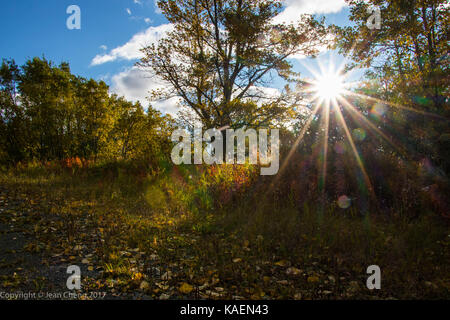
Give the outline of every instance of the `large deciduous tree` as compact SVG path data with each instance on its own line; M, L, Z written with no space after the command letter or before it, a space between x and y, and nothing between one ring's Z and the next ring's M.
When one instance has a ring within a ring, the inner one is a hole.
M147 70L168 84L165 88L153 92L154 98L165 99L172 97L182 97L182 103L194 112L196 117L208 128L219 128L228 126L232 128L269 126L286 118L299 101L300 94L286 86L281 94L275 94L266 88L276 75L287 81L294 81L298 75L293 72L289 58L295 55L311 56L317 53L318 46L323 45L327 31L323 24L310 16L299 16L299 21L293 25L274 24L273 20L282 10L281 2L270 0L160 0L157 4L165 16L174 26L174 30L156 44L143 49L144 56L138 64L142 69Z

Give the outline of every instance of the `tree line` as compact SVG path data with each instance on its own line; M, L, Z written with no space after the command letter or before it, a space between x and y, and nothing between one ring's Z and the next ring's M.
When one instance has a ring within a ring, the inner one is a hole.
M137 66L164 81L168 85L151 93L154 99L181 98L181 105L189 112L181 113L178 120L187 126L200 123L207 128L221 128L296 127L301 131L312 105L308 103L305 83L297 72L293 72L292 55L316 56L319 47L329 45L330 34L336 35L335 48L352 61L347 68L366 68L366 78L349 100L387 139L397 143L409 157L417 161L427 158L448 173L449 128L448 7L443 0L369 0L349 0L351 27L326 26L325 21L308 15L299 15L298 21L288 24L274 23L275 19L282 10L282 2L274 0L183 1L159 0L157 4L169 22L174 23L174 30L156 44L143 48L143 57ZM150 107L146 112L139 103L131 103L120 97L108 94L108 86L102 81L88 80L71 74L68 63L55 66L45 59L35 58L18 67L13 60L4 60L0 70L0 86L1 119L0 127L0 161L10 163L32 159L47 160L77 157L88 159L123 159L144 158L159 152L163 154L170 145L169 134L175 121ZM382 18L381 30L372 30L367 26L368 6L379 6ZM286 86L275 95L269 89L275 77L285 80ZM311 125L322 120L319 113ZM402 152L393 150L396 156L402 157ZM319 132L314 134L317 140L321 137ZM378 146L376 150L388 148Z
M44 58L35 58L25 62L23 66L18 66L14 60L3 60L0 70L0 161L4 164L13 164L18 162L31 160L48 161L75 158L96 160L101 159L113 160L142 159L152 160L164 153L164 149L170 146L168 129L172 124L172 118L165 116L150 106L146 111L139 102L134 103L114 94L110 96L108 86L102 81L97 81L73 75L67 62L56 65Z

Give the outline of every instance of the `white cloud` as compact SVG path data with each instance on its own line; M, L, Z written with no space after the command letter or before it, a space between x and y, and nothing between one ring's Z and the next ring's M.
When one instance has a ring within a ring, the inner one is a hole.
M144 18L145 23L149 24L153 22L152 21L150 18Z
M154 0L155 13L160 14L162 14L162 12L160 8L158 7L157 2L159 0Z
M106 51L107 50L107 46L105 45L101 45L100 48L101 49Z
M249 96L246 100L252 100L260 106L265 103L269 103L280 96L281 95L281 91L279 89L270 87L258 86L251 86L247 92L248 97ZM234 96L240 93L239 89L238 91L234 93Z
M91 65L95 66L109 62L115 61L120 59L129 60L134 60L142 58L142 52L140 52L140 49L151 44L155 43L166 35L167 31L168 32L174 29L172 24L165 24L155 27L150 27L146 30L135 35L125 44L112 50L108 53L104 54L100 54L93 58Z
M147 107L150 103L147 99L153 89L166 87L161 81L155 78L149 78L147 73L135 67L133 67L111 77L111 91L131 101L139 101L143 105ZM134 35L128 42L123 45L110 50L108 53L100 54L93 58L91 65L98 65L118 60L136 60L142 58L142 53L140 49L151 44L156 43L168 33L173 30L173 24L165 24L155 27L149 27L144 31ZM317 13L329 13L338 12L347 5L344 0L285 0L285 10L275 18L274 22L279 23L287 23L298 20L298 16L302 13L316 14ZM178 111L179 98L173 98L165 101L156 101L151 103L153 107L164 113L171 114L175 116ZM272 88L260 87L252 89L275 97L280 94L279 90ZM151 23L150 18L144 18L145 23ZM301 59L305 57L300 56L295 56L291 58ZM133 0L137 5L141 2L138 0ZM128 15L131 15L131 10L127 8ZM105 50L108 48L101 48Z
M136 67L133 67L111 77L112 81L111 92L125 97L127 100L135 102L139 101L142 105L146 107L150 104L156 109L166 114L167 113L175 116L178 111L178 98L174 98L164 101L154 101L150 102L147 98L152 90L166 87L166 85L160 80L155 77L149 77L148 73Z
M159 88L163 88L167 86L155 77L149 79L148 73L141 70L136 67L132 67L111 77L111 92L123 96L128 100L136 102L139 101L143 106L147 107L151 103L152 106L162 112L175 116L178 111L178 98L174 98L164 101L149 101L147 98L152 90ZM150 27L144 31L135 35L125 44L111 50L107 53L98 55L92 60L91 65L98 65L118 60L135 60L139 59L143 56L140 49L144 47L157 42L173 29L173 24L166 24L155 27Z
M142 2L139 0L134 0L134 3L137 4L142 5Z
M148 72L142 70L137 67L132 67L111 77L111 92L125 97L127 100L135 102L139 101L144 107L148 107L149 105L165 114L170 114L175 117L180 110L180 98L175 97L167 100L159 101L149 101L150 92L155 89L166 88L168 84L165 83L156 77L149 77ZM251 87L248 94L259 96L259 95L267 97L276 98L281 94L279 89L267 87ZM263 103L267 103L269 100L262 98L248 98L256 101L259 105Z
M345 0L285 0L284 3L285 8L274 20L275 23L287 23L294 22L298 20L300 14L320 14L335 13L340 11L347 6Z

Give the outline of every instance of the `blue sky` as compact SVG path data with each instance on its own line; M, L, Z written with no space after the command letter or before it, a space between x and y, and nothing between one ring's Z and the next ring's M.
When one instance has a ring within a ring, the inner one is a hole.
M158 11L153 0L18 0L16 1L3 1L0 5L0 27L2 31L2 40L0 44L0 58L14 58L19 65L35 56L43 56L57 63L64 61L69 62L73 73L89 78L102 79L111 86L111 91L125 96L131 100L144 100L150 85L148 79L140 81L142 78L132 66L138 59L138 46L154 41L168 29L167 20ZM292 18L300 12L326 15L327 22L342 25L348 24L348 10L343 4L344 0L285 0L285 10L279 18L284 20ZM78 5L81 10L81 30L69 30L66 26L66 21L69 16L66 11L70 5ZM316 61L303 60L292 60L296 70L307 76L311 76L304 64L317 68ZM173 112L173 105L159 103L154 106L165 112ZM330 54L325 54L321 59L325 61ZM336 61L340 62L341 58L333 54Z

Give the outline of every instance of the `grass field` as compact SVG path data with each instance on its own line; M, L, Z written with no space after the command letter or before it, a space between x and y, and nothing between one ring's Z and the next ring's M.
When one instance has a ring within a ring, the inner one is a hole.
M82 273L82 293L105 292L108 298L173 299L187 298L202 299L436 299L449 298L449 239L448 225L441 217L426 211L418 218L412 219L402 214L385 216L377 214L361 216L356 209L343 210L334 205L322 209L315 203L303 204L300 208L292 203L281 206L264 200L264 196L253 197L255 183L249 175L240 185L226 183L230 170L217 168L207 169L185 166L156 176L129 174L121 168L57 171L40 168L4 172L0 179L0 290L64 290L67 277L66 270L69 265L80 265ZM371 265L379 265L382 273L381 290L368 290L366 268ZM208 174L214 174L214 183L208 182Z

